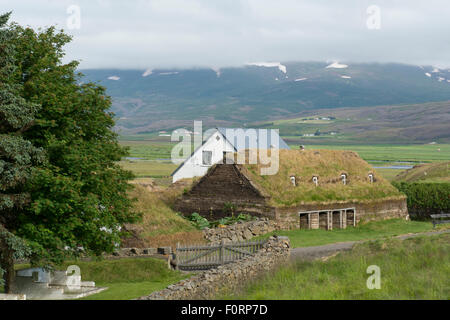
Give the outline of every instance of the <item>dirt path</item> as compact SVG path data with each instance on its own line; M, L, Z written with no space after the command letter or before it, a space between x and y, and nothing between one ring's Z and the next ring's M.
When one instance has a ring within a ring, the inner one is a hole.
M366 242L372 240L364 240L360 241L355 241L334 243L325 245L317 246L294 248L291 249L291 261L306 260L311 260L322 259L327 258L336 254L342 251L351 250L356 243ZM409 234L402 235L393 237L402 240L419 236L428 236L440 234L449 233L450 229L446 229L446 230L426 232L425 233Z

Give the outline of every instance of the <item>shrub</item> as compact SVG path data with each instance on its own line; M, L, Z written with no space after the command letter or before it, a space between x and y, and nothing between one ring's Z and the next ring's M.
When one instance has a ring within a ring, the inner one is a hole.
M202 229L207 228L207 227L212 228L216 227L220 225L229 225L242 221L250 221L256 218L248 214L246 214L240 213L239 215L235 216L230 216L222 218L218 220L212 221L208 221L208 220L197 213L193 213L188 219L192 222L195 227L202 230Z
M200 229L204 229L208 227L210 227L210 223L208 220L197 213L193 213L189 218L189 219L193 224L196 228Z
M418 183L396 182L393 183L396 188L407 195L407 200L408 210L414 215L426 217L430 214L450 211L450 183Z

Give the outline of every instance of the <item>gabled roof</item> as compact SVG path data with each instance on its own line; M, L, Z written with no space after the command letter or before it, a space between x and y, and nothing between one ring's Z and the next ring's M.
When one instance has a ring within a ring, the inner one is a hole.
M255 130L257 135L257 140L258 148L263 149L277 148L280 149L291 149L282 138L278 134L275 130L271 129L232 128L221 128L219 127L215 129L230 143L233 148L237 151L248 149L248 139L245 139L245 133L250 131L246 130ZM171 175L172 176L184 166L184 165L195 153L199 149L204 145L213 134L205 139L199 147L192 152L190 156L183 161L175 170ZM265 144L259 146L260 143L264 142L264 140L267 140ZM242 138L244 138L245 143L242 143ZM272 135L274 138L274 142L272 142ZM268 138L264 139L264 136Z
M248 135L255 131L256 135L256 141L258 149L268 149L272 148L281 149L291 149L282 138L278 134L275 130L271 129L233 128L225 128L219 127L217 129L237 151L254 148L250 144Z

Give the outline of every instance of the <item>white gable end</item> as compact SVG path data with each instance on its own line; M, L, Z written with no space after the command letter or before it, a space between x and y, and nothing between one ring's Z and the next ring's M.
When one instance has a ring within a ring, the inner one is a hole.
M216 131L180 166L173 174L173 183L181 179L204 176L210 167L217 163L222 162L224 152L233 152L235 151L233 147L223 136L219 131Z

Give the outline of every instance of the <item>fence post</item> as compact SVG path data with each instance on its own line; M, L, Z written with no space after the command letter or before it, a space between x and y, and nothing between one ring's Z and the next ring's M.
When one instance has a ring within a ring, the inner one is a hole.
M224 241L222 238L220 245L219 257L219 261L220 265L223 265L224 260L223 262L224 246Z
M178 270L179 270L178 263L179 265L179 255L178 248L180 247L180 243L178 242L177 241L176 250L174 255L175 265L175 269Z

